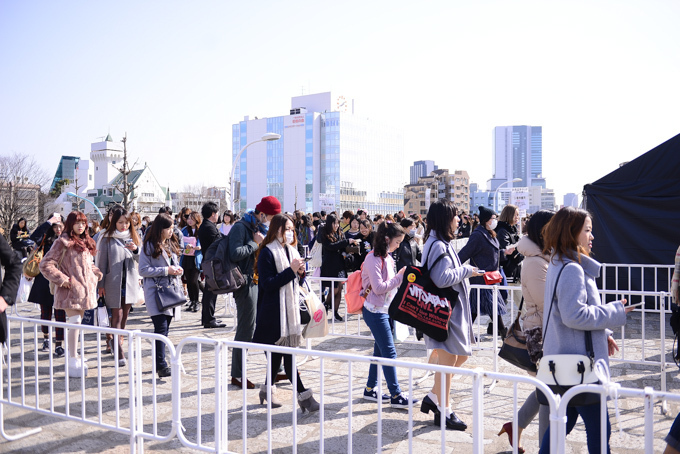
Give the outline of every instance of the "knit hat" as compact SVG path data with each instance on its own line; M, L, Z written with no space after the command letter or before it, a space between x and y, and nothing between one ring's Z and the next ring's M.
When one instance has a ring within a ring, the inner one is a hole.
M491 219L493 215L495 215L494 211L490 209L483 206L479 206L479 219L481 224L483 225Z
M259 212L268 215L275 215L281 213L281 204L278 199L273 196L266 196L261 199L260 203L256 205L255 209Z

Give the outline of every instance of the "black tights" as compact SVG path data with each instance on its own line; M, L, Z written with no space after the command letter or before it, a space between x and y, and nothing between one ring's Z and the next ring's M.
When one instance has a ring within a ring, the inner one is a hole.
M281 363L281 360L283 360L284 369L292 385L292 355L288 354L284 354L272 352L271 355L271 362L270 367L273 380L279 372ZM300 377L299 370L297 376L297 392L301 393L307 390L306 389L303 384Z

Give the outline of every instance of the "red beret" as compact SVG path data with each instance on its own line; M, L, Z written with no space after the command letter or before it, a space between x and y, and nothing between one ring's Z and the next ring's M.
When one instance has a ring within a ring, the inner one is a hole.
M255 206L256 210L267 215L275 215L281 213L281 204L278 199L273 196L267 196L263 197L260 203Z

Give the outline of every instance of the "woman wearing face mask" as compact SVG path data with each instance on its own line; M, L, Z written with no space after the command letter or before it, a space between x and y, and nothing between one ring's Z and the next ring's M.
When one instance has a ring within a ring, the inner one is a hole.
M105 277L98 284L98 295L105 298L106 305L111 311L112 317L111 328L125 329L131 306L139 300L139 279L138 268L139 258L138 249L141 243L136 230L130 221L130 215L125 209L114 210L110 225L101 236L95 262ZM107 338L107 352L117 353L117 359L120 366L126 366L126 361L123 349L123 338L118 335L118 346L117 351L111 344L112 338Z
M416 227L412 218L405 218L400 221L400 224L406 233L404 239L401 243L395 255L397 264L397 269L401 269L402 267L414 265L419 267L422 256L422 250L419 246L415 238L416 232Z
M96 252L96 244L87 231L88 221L83 212L75 211L69 214L65 223L63 233L54 243L48 254L42 260L39 267L45 278L56 285L56 290L54 296L54 308L65 310L68 323L77 325L81 323L84 311L97 307L97 299L96 290L98 281L102 279L102 274L93 262L93 256ZM69 329L67 337L68 369L69 377L79 377L87 375L88 368L83 360L78 355L77 345L79 329Z
M463 264L469 259L471 265L485 271L499 271L499 260L501 255L510 255L515 251L514 247L500 249L495 230L497 223L496 214L486 207L480 206L479 211L480 224L471 234L467 244L461 249L458 255ZM495 302L492 289L472 289L470 300L473 323L477 316L477 298L478 292L480 297L480 310L482 315L493 316L493 306L496 305L498 310L498 332L504 339L507 332L501 316L506 313L505 302L498 291ZM470 284L481 285L486 285L482 275L470 278ZM487 328L487 334L493 334L493 322L490 322Z
M197 212L191 212L186 221L187 224L182 231L185 240L191 237L196 238L196 244L192 247L186 240L182 256L180 260L180 266L183 268L185 277L190 304L186 311L194 312L198 312L199 296L199 285L198 283L202 260L202 252L200 242L197 237L197 232L202 222L202 216Z
M151 222L149 216L145 216L142 218L141 225L141 230L142 234L141 237L142 239L147 230Z
M424 238L425 227L422 219L419 214L414 214L410 216L414 220L416 231L414 237L416 241L421 248L422 249Z
M508 246L517 244L520 238L518 226L520 215L518 207L514 205L510 204L504 207L502 211L496 228L495 229L499 243L500 249L504 249ZM518 281L520 268L519 265L524 258L516 249L512 254L501 256L500 264L506 277L511 279L514 282Z
M343 234L339 229L339 222L337 218L334 214L329 214L321 234L322 250L322 262L320 274L322 277L339 278L345 279L347 276L345 265L345 260L343 254L349 244L358 244L361 242L357 239L346 239ZM343 282L334 282L334 308L335 320L340 321L344 321L343 317L339 315L338 310L341 301ZM329 310L331 303L331 298L329 294L324 301L325 305ZM328 281L322 281L322 287L325 291L332 284Z
M173 315L173 309L168 309L164 311L160 311L155 303L157 288L154 278L164 276L173 276L178 279L183 274L183 270L179 265L180 246L174 233L174 224L172 218L166 214L158 214L146 233L139 259L139 275L144 278L144 295L147 302L146 307L154 325L154 333L168 336L169 328ZM165 358L165 342L156 340L156 356L155 360L157 373L160 378L171 376L171 370Z
M62 217L58 214L49 219L35 230L31 236L37 247L42 249L45 256L62 233L64 227ZM54 301L54 296L50 293L48 280L40 273L34 278L34 282L31 289L28 300L32 302L40 304L42 320L51 320L52 316ZM57 327L54 354L57 357L64 357L64 349L62 345L64 338L64 329ZM48 326L42 326L43 338L43 342L40 351L45 352L50 352L50 347L49 330ZM55 320L59 322L66 322L66 315L63 309L55 309L54 314Z
M372 332L375 341L373 356L393 359L397 357L392 334L392 324L388 312L389 305L397 291L402 281L405 268L401 268L395 276L395 265L391 254L397 249L404 238L404 231L399 224L392 223L383 223L379 227L375 237L373 252L367 255L361 274L362 280L362 288L366 289L370 286L371 290L366 298L362 312L364 320ZM414 404L419 401L402 392L397 380L396 368L392 366L381 366L390 394L378 395L377 388L379 378L377 365L371 363L363 399L376 402L381 399L383 403L390 403L393 408L408 409L409 403Z
M277 214L272 218L268 234L260 244L256 253L255 267L257 271L258 285L257 315L253 342L264 344L297 347L303 343L299 301L299 285L303 282L305 274L303 261L298 253L295 229L292 219L283 214ZM298 396L298 403L303 412L319 411L319 405L315 400L311 389L305 388L298 371L296 379ZM282 360L286 374L293 384L292 354L271 353L270 371L272 379L277 376ZM275 385L271 385L271 404L273 408L282 406L277 395ZM261 405L266 399L268 385L266 381L260 388L259 397Z

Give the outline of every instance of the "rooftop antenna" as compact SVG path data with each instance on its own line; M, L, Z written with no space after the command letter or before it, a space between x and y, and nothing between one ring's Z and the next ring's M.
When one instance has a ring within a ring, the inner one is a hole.
M301 95L304 95L304 86L301 86Z

